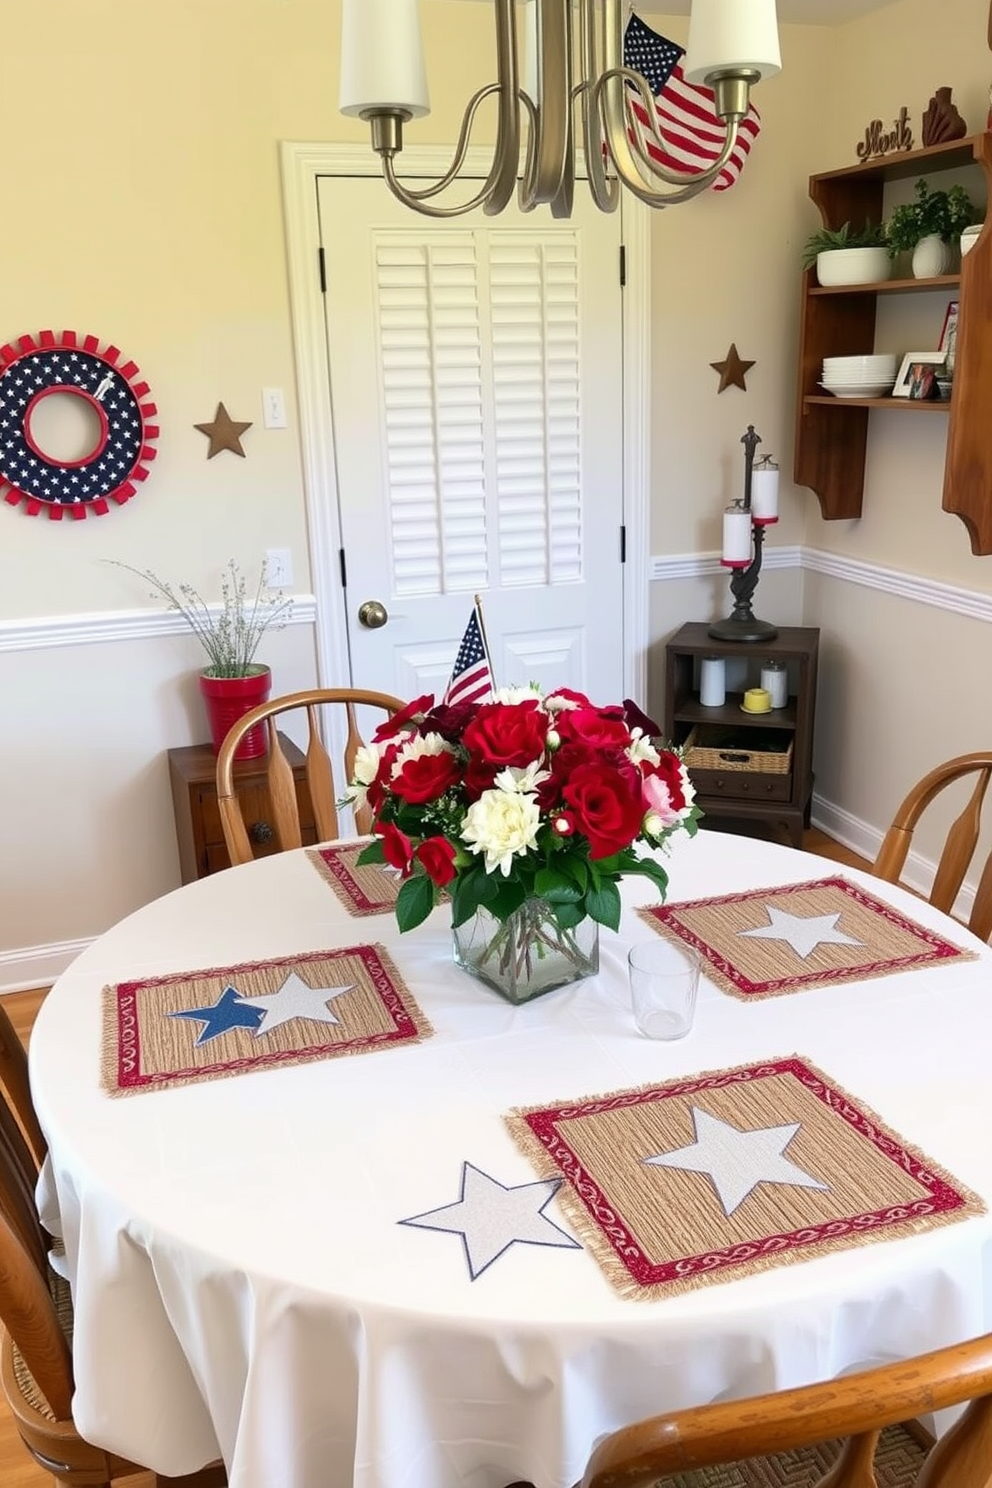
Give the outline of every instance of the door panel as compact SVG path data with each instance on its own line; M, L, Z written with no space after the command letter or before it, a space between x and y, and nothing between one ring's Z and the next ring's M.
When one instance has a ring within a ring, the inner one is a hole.
M567 223L506 211L495 225L481 214L435 225L399 206L376 179L320 178L319 207L327 277L325 305L341 526L346 554L349 642L354 682L406 696L443 690L476 593L481 597L494 672L499 685L529 681L582 688L601 701L612 700L622 674L622 382L618 215L604 216L586 201ZM372 598L384 604L389 619L371 631L357 621L359 606Z

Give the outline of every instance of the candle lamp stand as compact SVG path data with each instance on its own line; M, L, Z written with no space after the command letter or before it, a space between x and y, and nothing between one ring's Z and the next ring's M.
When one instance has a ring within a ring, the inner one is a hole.
M762 441L750 424L741 441L745 448L745 481L743 502L734 502L734 508L751 515L752 557L747 564L734 564L729 586L735 605L729 616L710 625L708 634L716 639L743 642L766 642L774 640L778 633L777 627L766 621L756 618L752 609L752 600L759 580L766 524L778 517L757 517L752 511L752 485L755 447Z

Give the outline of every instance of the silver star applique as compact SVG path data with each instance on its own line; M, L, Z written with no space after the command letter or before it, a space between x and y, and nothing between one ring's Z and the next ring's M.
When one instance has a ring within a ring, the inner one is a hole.
M829 1185L806 1172L784 1156L785 1149L801 1129L801 1122L743 1131L703 1110L693 1107L692 1114L696 1138L695 1142L677 1150L643 1159L648 1164L703 1174L709 1177L726 1215L730 1216L761 1182L829 1191Z
M331 1010L327 1003L352 989L355 984L333 987L311 987L295 972L291 972L277 992L244 999L248 1005L264 1009L263 1017L254 1034L256 1038L271 1032L276 1028L296 1018L333 1025L339 1024L340 1020Z
M543 1214L543 1210L556 1194L563 1180L551 1179L507 1187L465 1160L462 1169L461 1198L454 1203L398 1221L404 1225L454 1233L461 1235L471 1277L473 1281L514 1243L581 1249L578 1242Z
M769 918L769 925L736 932L741 937L781 941L787 943L800 958L805 960L820 944L863 945L862 941L848 935L836 927L841 913L805 917L794 915L771 905L764 905L765 910Z

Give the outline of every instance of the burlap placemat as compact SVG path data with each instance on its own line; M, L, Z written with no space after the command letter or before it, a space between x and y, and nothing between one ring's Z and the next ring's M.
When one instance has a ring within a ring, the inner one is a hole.
M642 908L637 913L659 933L692 946L705 959L707 975L728 993L743 999L762 998L950 962L976 959L975 955L905 916L851 881L838 876L778 887Z
M505 1118L513 1135L542 1178L565 1177L557 1196L570 1222L619 1294L642 1299L665 1296L838 1250L907 1235L986 1212L982 1200L892 1131L863 1103L853 1098L804 1058L796 1055L556 1105L516 1109Z
M112 1095L128 1094L317 1059L363 1053L422 1040L434 1032L383 946L360 946L114 984L104 988L101 1085Z
M307 856L325 881L330 885L341 902L352 916L359 917L394 911L401 878L384 864L358 865L357 858L367 845L368 839L358 841L316 848L307 849Z

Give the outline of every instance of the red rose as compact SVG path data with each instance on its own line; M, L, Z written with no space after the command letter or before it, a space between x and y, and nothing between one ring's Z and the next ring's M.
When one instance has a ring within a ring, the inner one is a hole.
M398 745L394 743L387 746L381 755L375 779L367 788L367 802L374 814L378 813L385 801L389 787L389 781L398 751Z
M413 865L412 845L410 839L392 823L386 823L376 827L376 833L382 841L384 858L388 865L400 871L404 878L409 877Z
M455 877L455 863L456 851L452 844L442 836L436 836L424 840L416 850L416 856L424 868L428 876L436 886L443 887Z
M562 699L582 707L589 707L593 706L586 695L567 688L562 687L547 695L546 702L558 699Z
M471 803L479 799L483 793L493 787L497 768L478 759L471 758L465 770L462 783L467 799Z
M631 741L630 734L620 709L608 708L598 709L590 707L575 709L562 713L557 722L557 730L563 742L576 742L584 744L587 748L598 749L610 748L625 749Z
M391 790L409 803L422 804L436 800L459 778L459 769L456 758L446 751L435 755L426 754L407 759L389 783Z
M460 741L463 731L475 712L475 705L469 703L450 705L442 703L433 708L424 718L420 726L420 731L422 735L432 732L437 733L448 742L455 743Z
M541 757L545 748L548 725L548 716L539 710L538 703L536 699L516 704L483 704L465 730L462 742L475 756L498 769L513 767L523 768Z
M571 807L576 826L590 840L590 858L608 857L628 846L638 836L644 812L639 795L631 790L626 777L609 768L596 764L585 764L573 771L562 792L564 799Z
M434 694L426 694L414 700L380 724L373 735L373 742L377 743L393 736L418 715L427 713L432 707L434 702Z

